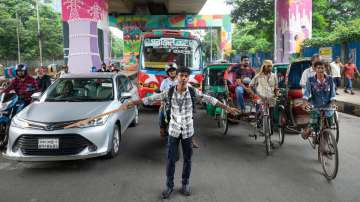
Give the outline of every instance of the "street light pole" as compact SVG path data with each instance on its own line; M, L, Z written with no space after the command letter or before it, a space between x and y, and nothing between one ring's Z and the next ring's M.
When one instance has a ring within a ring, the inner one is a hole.
M16 27L17 37L18 53L18 64L22 63L21 62L20 49L20 44L19 29L19 23L18 14L16 10Z
M36 6L37 18L37 22L38 34L37 32L39 43L39 51L40 61L40 65L43 66L42 53L42 47L41 34L40 27L39 12L38 0L36 0Z
M212 28L210 25L210 63L214 62L213 61L213 49L212 34Z

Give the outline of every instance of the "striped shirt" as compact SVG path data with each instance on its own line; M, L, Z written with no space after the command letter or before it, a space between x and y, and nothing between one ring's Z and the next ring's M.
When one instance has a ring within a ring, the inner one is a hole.
M188 87L182 94L178 93L176 89L171 99L171 116L169 126L168 134L174 137L178 138L181 134L183 139L185 139L193 136L194 132L193 119L193 110L191 96ZM168 98L168 89L162 93L147 97L142 99L145 105L149 105L157 101L166 101ZM195 89L195 95L197 99L201 99L204 102L209 103L213 105L216 105L218 101L216 98L203 94Z

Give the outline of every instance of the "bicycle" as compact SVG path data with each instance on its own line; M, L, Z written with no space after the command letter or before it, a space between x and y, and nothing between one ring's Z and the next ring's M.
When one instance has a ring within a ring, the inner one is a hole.
M337 142L332 130L332 127L328 120L326 116L326 111L334 111L334 116L336 116L335 111L336 113L336 107L330 107L328 108L310 108L309 111L314 110L319 111L320 115L319 126L317 130L312 132L308 138L309 142L314 149L318 148L318 158L321 162L325 177L329 180L333 179L337 176L339 160Z

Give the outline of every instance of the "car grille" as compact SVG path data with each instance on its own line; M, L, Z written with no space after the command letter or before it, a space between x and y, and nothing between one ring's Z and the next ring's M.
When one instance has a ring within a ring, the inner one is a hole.
M72 134L50 135L42 135L24 134L19 137L16 142L14 147L20 148L23 154L26 155L52 156L59 155L74 155L80 153L84 149L89 146L95 147L95 145L85 138L77 134ZM38 149L38 138L59 138L59 149Z
M72 124L78 122L76 121L60 122L56 122L44 123L38 122L28 121L29 127L35 129L43 130L47 131L60 130L64 129L64 127Z

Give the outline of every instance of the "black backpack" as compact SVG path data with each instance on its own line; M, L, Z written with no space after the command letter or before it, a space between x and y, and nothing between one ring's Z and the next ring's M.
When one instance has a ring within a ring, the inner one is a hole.
M172 98L175 90L176 86L172 86L169 90L165 105L165 122L168 123L169 123L171 115ZM188 87L191 98L192 103L193 113L195 113L196 109L196 92L194 88L190 86Z

